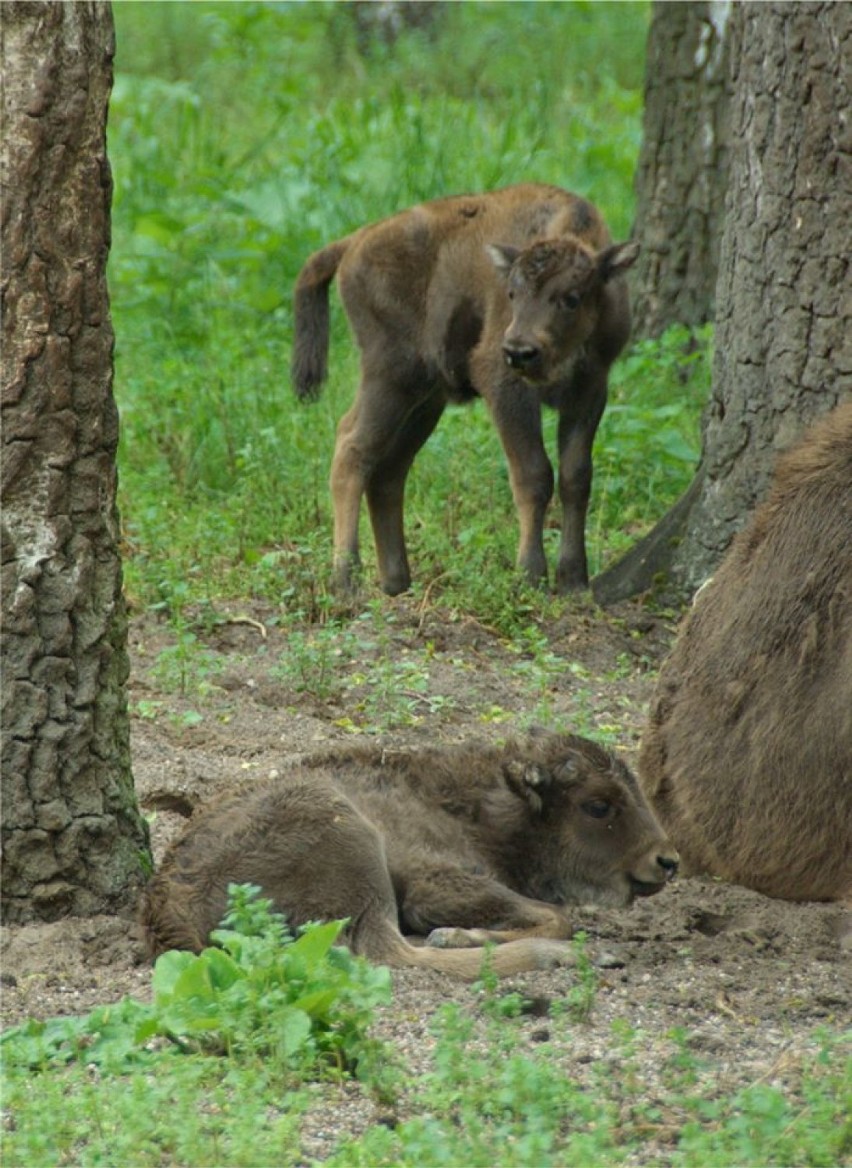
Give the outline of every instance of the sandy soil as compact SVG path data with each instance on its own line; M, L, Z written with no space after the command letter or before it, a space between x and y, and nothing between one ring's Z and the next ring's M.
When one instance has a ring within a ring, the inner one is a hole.
M533 716L610 741L633 763L655 669L675 633L673 620L628 604L604 614L583 600L547 628L545 646L520 654L487 627L404 599L386 603L381 636L354 620L338 644L326 638L327 671L313 674L269 610L236 608L201 631L184 664L164 626L150 617L133 619L131 632L134 771L139 799L151 822L155 857L182 826L187 809L233 779L279 771L296 755L379 728L382 739L398 743L498 736L524 728ZM613 1020L623 1019L645 1036L640 1044L651 1080L666 1035L674 1026L689 1029L692 1043L710 1062L719 1091L756 1081L780 1081L812 1047L815 1027L847 1027L852 1013L849 914L837 905L789 904L710 880L688 878L627 910L580 909L576 920L588 933L590 951L605 960L593 1016L566 1047L539 1017L526 1021L528 1042L552 1041L554 1054L578 1070L607 1054ZM127 994L145 998L151 978L128 920L105 918L3 930L2 1021L4 1027L24 1017L78 1013ZM448 999L477 1005L476 990L438 974L408 970L395 976L395 1001L378 1024L415 1068L428 1058L430 1017ZM327 1098L319 1092L316 1117L305 1126L305 1156L323 1157L342 1128L354 1134L375 1118L375 1105L354 1085ZM572 971L560 970L515 978L511 988L552 1001L565 997ZM176 692L182 673L185 693Z

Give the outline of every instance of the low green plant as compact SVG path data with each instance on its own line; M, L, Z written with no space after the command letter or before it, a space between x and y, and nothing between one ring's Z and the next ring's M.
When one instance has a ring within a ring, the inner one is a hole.
M574 935L572 942L575 960L573 982L565 998L565 1004L569 1017L577 1022L588 1022L592 1014L598 992L598 976L587 946L587 934L581 930Z
M117 1070L81 1059L59 1069L32 1071L7 1067L3 1097L4 1127L0 1137L4 1165L34 1168L50 1165L72 1165L81 1168L131 1164L135 1168L196 1168L200 1165L220 1165L229 1168L256 1168L259 1164L293 1168L301 1162L299 1132L302 1115L311 1103L309 1091L281 1078L279 1072L259 1064L233 1064L199 1055L175 1058L164 1052L153 1052L142 1065Z
M390 1000L389 972L383 967L370 965L335 944L345 921L312 925L294 939L282 917L272 911L271 902L258 896L260 889L250 886L231 886L229 909L222 926L211 935L215 945L196 955L180 951L166 952L157 959L153 979L154 1008L151 1017L137 1028L136 1040L143 1041L160 1034L179 1044L241 1057L254 1056L286 1066L332 1066L343 1072L353 1069L371 1048L366 1037L374 1006Z
M193 696L206 697L210 692L213 684L212 679L221 671L222 665L217 655L200 644L196 633L183 625L173 626L174 641L160 650L150 669L152 677L163 691L175 693L182 697Z
M347 711L336 723L357 732L376 732L416 723L424 716L453 710L455 702L451 696L436 692L431 682L430 663L434 656L434 647L414 648L399 644L394 634L394 617L382 600L369 603L363 612L347 623L337 619L313 628L293 627L287 638L287 645L272 673L297 695L308 695L317 701L343 703Z
M344 922L306 926L295 938L254 887L231 887L228 912L212 946L198 955L167 951L155 963L151 1004L127 998L81 1017L32 1020L6 1031L0 1039L4 1074L2 1143L4 1164L226 1164L231 1168L269 1163L287 1166L299 1162L299 1119L310 1100L301 1085L308 1079L357 1075L386 1103L394 1095L398 1078L394 1058L368 1034L376 1006L389 1001L389 973L334 945Z
M686 1035L673 1035L675 1073L664 1100L649 1099L635 1059L643 1036L627 1024L614 1029L607 1059L601 1064L595 1086L581 1087L571 1074L570 1059L555 1059L547 1046L526 1046L518 1032L519 995L493 998L478 1034L474 1017L457 1005L446 1007L437 1018L434 1069L417 1083L417 1114L393 1128L373 1127L357 1139L345 1141L327 1163L333 1168L413 1168L458 1165L551 1168L570 1163L591 1168L628 1163L654 1163L673 1168L727 1168L732 1164L777 1168L799 1165L826 1168L847 1162L852 1149L852 1123L848 1106L852 1085L849 1035L817 1034L818 1050L804 1059L793 1090L759 1083L731 1094L714 1091L715 1071L685 1052ZM569 1014L551 1010L551 1029Z
M423 713L441 702L441 695L433 694L430 690L428 665L424 661L421 654L401 655L392 656L385 651L353 674L350 683L350 695L360 720L366 728L377 732L416 723ZM451 699L445 699L445 708Z
M286 649L270 672L298 694L305 694L319 701L327 701L341 695L346 687L346 678L351 658L357 647L357 639L347 627L335 621L318 627L306 629L295 627L288 633Z
M151 1005L127 998L112 1006L101 1007L85 1017L26 1023L2 1035L4 1058L13 1064L38 1069L77 1059L118 1069L145 1059L152 1039L166 1039L173 1050L186 1053L228 1054L242 1060L253 1059L304 1075L334 1071L345 1074L373 1063L376 1049L367 1035L375 1006L390 1000L390 978L386 968L368 963L335 944L345 921L307 926L294 938L283 919L253 885L232 885L229 889L229 907L221 927L211 935L215 943L198 954L174 950L162 954L154 965Z

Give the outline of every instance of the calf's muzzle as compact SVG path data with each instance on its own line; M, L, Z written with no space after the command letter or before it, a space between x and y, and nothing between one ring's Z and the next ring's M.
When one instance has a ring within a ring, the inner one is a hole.
M511 368L520 370L528 367L540 357L540 351L536 346L520 342L507 341L502 345L504 358L507 365Z

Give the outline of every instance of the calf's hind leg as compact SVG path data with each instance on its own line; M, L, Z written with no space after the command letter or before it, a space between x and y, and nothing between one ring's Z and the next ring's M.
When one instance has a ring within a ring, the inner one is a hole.
M404 536L404 494L406 479L415 457L435 428L444 408L443 403L436 395L417 406L409 413L382 461L374 469L367 484L367 499L377 554L379 575L382 589L389 595L396 595L409 589L411 577Z
M340 422L331 473L331 488L334 512L334 574L336 587L344 591L351 590L360 562L358 531L361 498L366 492L376 547L381 587L392 596L410 587L410 572L404 538L403 503L406 478L417 453L433 431L443 411L444 403L438 394L417 398L388 379L372 376L369 381L365 377L353 406Z
M184 836L175 842L145 892L142 907L142 922L152 957L171 947L201 950L224 914L229 883L256 884L295 928L310 921L349 918L343 939L355 952L382 959L388 925L396 930L397 908L381 837L375 827L335 788L312 780L300 783L262 785L254 792L239 791L213 805L190 823Z

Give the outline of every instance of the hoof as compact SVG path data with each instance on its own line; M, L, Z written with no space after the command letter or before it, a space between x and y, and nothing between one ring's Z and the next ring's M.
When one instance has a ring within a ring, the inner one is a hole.
M544 970L576 966L576 954L569 943L555 941L547 939L532 939L530 943L531 953L534 959L536 969Z
M478 939L476 930L469 930L453 927L443 927L432 930L426 939L426 943L429 947L445 949L471 948L483 945L486 939Z

